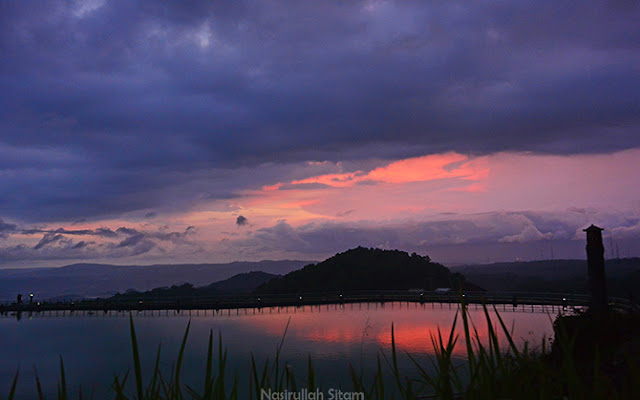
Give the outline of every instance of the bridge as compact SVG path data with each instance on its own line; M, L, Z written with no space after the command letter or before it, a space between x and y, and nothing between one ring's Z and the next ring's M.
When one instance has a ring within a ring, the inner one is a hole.
M463 302L469 305L479 305L483 304L500 305L503 310L511 309L527 311L527 306L534 310L536 306L546 306L566 308L571 307L584 307L589 305L590 296L582 294L543 293L533 292L466 292L462 294L454 292L440 293L433 291L361 291L357 292L338 292L259 295L255 294L232 294L213 297L179 297L165 298L142 296L124 296L120 298L94 299L87 299L75 301L35 301L22 304L0 303L0 315L4 315L25 312L34 314L43 313L83 313L134 311L172 311L176 312L186 311L266 309L289 307L352 304L356 303L367 304L403 303L452 305ZM626 311L639 311L639 306L625 299L610 297L608 300L611 308Z

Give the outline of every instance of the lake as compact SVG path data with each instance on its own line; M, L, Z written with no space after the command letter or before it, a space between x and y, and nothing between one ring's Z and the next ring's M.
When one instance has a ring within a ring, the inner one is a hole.
M409 376L416 371L405 353L409 353L426 366L433 351L430 338L440 328L447 336L456 312L457 304L383 303L358 303L352 304L209 311L149 311L133 314L144 370L151 374L158 346L162 345L161 366L167 375L176 358L187 323L191 323L183 369L183 381L201 388L204 373L209 332L213 331L215 339L221 334L223 345L228 351L228 368L232 375L237 375L242 388L248 385L251 352L262 365L267 357L273 358L289 321L289 326L282 349L281 358L291 367L299 382L306 382L307 357L311 356L319 383L324 388L350 387L349 362L358 369L373 371L378 353L390 354L392 322L402 368ZM133 366L132 360L128 313L115 312L88 314L61 314L29 315L24 312L19 320L14 316L0 316L1 339L0 344L0 396L6 396L15 372L19 367L18 398L37 398L33 367L37 368L45 393L55 394L59 371L59 355L63 357L68 383L75 393L81 383L83 394L92 393L97 400L108 396L114 374L122 375ZM520 306L516 311L510 306L497 306L506 325L513 328L513 336L520 345L526 340L536 347L545 339L553 336L552 321L560 310L549 306ZM486 321L482 309L470 304L469 311L482 339L486 340ZM456 348L455 355L462 361L466 353L462 340Z

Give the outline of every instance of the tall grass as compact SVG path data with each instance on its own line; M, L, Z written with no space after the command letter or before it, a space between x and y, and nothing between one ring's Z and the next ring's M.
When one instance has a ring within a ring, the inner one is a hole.
M518 348L510 330L494 307L496 325L488 307L483 305L488 340L483 341L463 301L456 313L448 334L439 329L429 337L435 355L426 363L418 361L412 354L405 354L417 371L410 376L399 368L399 354L396 347L395 328L391 327L391 353L379 352L374 370L367 375L348 364L351 387L342 390L364 393L366 399L380 400L390 398L413 400L422 399L586 399L627 399L636 396L640 389L640 368L627 358L628 371L623 382L615 382L610 373L602 368L598 359L593 360L593 368L585 375L583 366L576 365L574 348L575 338L565 333L560 322L553 345L561 356L555 358L545 339L539 347L533 348L526 343ZM239 399L240 378L236 375L231 380L227 373L227 353L220 333L215 347L213 331L209 333L203 384L200 389L181 382L181 372L190 323L186 328L177 357L167 377L160 370L161 348L158 347L150 380L143 381L143 370L133 318L130 316L130 333L132 348L133 376L131 385L128 372L121 377L115 375L111 387L114 399L149 400L155 399L178 400L188 399L207 400ZM273 358L260 364L251 353L248 380L241 384L248 389L249 399L261 399L262 390L276 392L295 392L303 388L311 392L320 389L312 360L308 357L305 380L298 382L290 368L282 362L281 353L289 326L289 321ZM60 375L56 399L65 400L69 398L63 361L60 357ZM466 351L466 363L454 362L454 350L462 342ZM16 388L19 375L16 371L8 396L9 400L16 398ZM38 399L45 399L36 370L35 376ZM460 320L462 324L462 339L457 332ZM82 392L80 387L77 395L82 399Z

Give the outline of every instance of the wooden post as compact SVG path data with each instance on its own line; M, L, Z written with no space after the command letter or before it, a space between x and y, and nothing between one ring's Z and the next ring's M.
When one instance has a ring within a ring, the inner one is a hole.
M587 240L586 248L588 265L588 276L590 295L590 307L593 312L597 314L605 313L608 307L606 288L606 279L604 267L604 249L602 237L602 228L592 225L585 229Z

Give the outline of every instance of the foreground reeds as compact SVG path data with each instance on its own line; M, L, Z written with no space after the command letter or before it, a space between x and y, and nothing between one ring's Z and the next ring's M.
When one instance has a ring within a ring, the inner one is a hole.
M576 338L565 331L561 318L555 324L556 336L552 347L544 339L539 347L533 348L526 343L522 347L517 346L510 331L494 307L498 324L493 323L488 306L483 307L488 339L484 343L463 302L447 334L439 330L429 338L435 355L426 366L410 354L406 354L419 373L408 376L399 367L394 328L392 324L390 354L379 352L374 372L366 374L347 364L351 387L342 389L351 393L360 393L367 399L520 399L629 399L640 393L640 369L632 357L626 357L621 368L613 373L601 363L598 354L585 367L584 360L577 356L574 349ZM289 323L273 358L265 360L260 368L256 359L251 355L248 377L227 376L227 353L220 333L215 347L213 331L209 334L204 377L200 389L181 382L181 372L185 347L189 333L190 323L186 327L177 358L167 377L160 370L161 348L158 346L150 382L143 382L143 371L133 319L130 316L130 332L132 348L133 374L127 373L123 376L114 376L112 386L113 398L145 400L160 399L173 400L192 399L203 400L240 399L239 387L248 388L248 393L243 395L256 400L265 398L264 393L296 393L303 388L309 393L320 389L312 361L309 356L305 380L298 382L289 367L280 358ZM60 357L60 374L57 393L57 400L67 400L69 396L63 361ZM455 362L453 355L454 347L463 345L466 350L466 363ZM16 386L20 374L16 373L8 396L9 400L16 398ZM36 370L35 382L38 399L44 399L40 381ZM461 320L462 339L456 332ZM77 397L83 398L80 386Z

